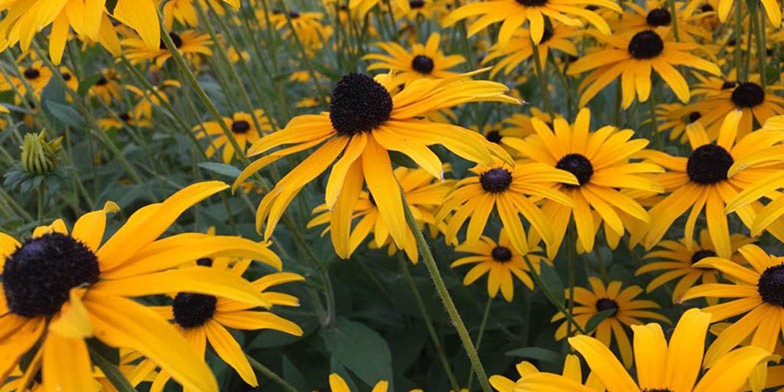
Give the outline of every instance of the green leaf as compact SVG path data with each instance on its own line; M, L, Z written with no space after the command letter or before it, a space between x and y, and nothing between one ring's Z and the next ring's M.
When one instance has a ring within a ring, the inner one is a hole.
M57 120L66 125L76 128L83 128L85 123L83 117L76 110L69 106L52 100L43 101L43 106L48 113Z
M540 262L540 277L544 286L543 289L547 291L548 298L558 307L563 307L565 303L564 292L565 294L565 288L559 276L552 266L545 262Z
M617 312L617 309L606 309L596 314L589 319L584 329L586 333L590 333L592 331L597 327L599 323L603 321Z
M304 376L289 359L285 354L282 359L282 363L283 379L293 386L298 390L305 391L303 390L308 390L308 385L306 381Z
M231 165L214 162L203 162L198 164L198 166L204 169L215 173L221 175L229 177L234 178L238 177L241 172L239 169Z
M116 365L102 355L101 352L103 349L101 344L96 345L97 340L93 339L87 341L92 361L98 366L113 386L120 392L136 392L136 390L130 383Z
M525 347L523 348L517 349L506 352L505 355L509 356L525 358L558 365L561 361L561 355L554 351L537 347Z
M338 367L344 367L352 372L368 385L374 385L381 380L386 380L390 382L390 390L395 390L392 386L392 362L390 350L387 343L379 334L363 324L338 317L333 327L323 330L321 334L327 349L330 354L332 363Z

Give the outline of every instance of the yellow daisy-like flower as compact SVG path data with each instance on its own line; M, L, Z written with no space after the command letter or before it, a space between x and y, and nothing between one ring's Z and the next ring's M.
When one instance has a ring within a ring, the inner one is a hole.
M489 380L494 389L500 392L521 392L536 391L545 386L547 392L567 391L572 392L604 391L604 387L593 372L583 382L583 373L579 359L576 355L568 354L564 361L562 375L541 372L532 364L526 361L521 362L516 365L516 369L520 377L515 381L500 375L492 375Z
M697 44L671 41L666 39L669 34L669 29L659 28L620 36L598 37L609 45L607 48L596 51L579 59L569 67L568 74L574 75L593 70L582 83L583 91L579 105L584 106L611 82L620 77L622 92L622 108L627 109L637 97L640 102L646 102L650 96L652 71L656 72L672 90L681 101L688 102L690 98L689 84L674 66L680 65L704 71L719 76L722 71L713 63L688 52L699 48Z
M662 391L685 392L705 392L716 391L737 392L742 390L754 367L769 360L770 352L754 346L744 347L725 354L718 358L714 366L700 377L702 353L711 315L691 308L681 318L668 342L660 325L653 323L642 326L634 326L634 350L637 380L635 381L618 361L611 351L596 339L586 336L577 336L569 339L570 345L581 354L593 372L599 379L608 392L645 392Z
M502 229L497 243L488 237L484 236L478 241L472 244L461 244L454 249L458 252L470 253L474 255L461 258L449 265L453 268L460 266L475 264L464 277L463 284L467 286L472 284L478 279L486 274L488 275L487 290L489 296L494 299L500 290L505 300L511 303L514 293L514 284L513 275L532 291L534 284L530 276L530 269L523 257L527 257L535 269L545 258L532 254L523 255L514 249L506 231ZM541 251L534 244L528 244L531 252Z
M706 354L705 363L707 367L714 366L721 356L751 336L751 344L772 352L782 334L782 309L784 305L784 299L781 294L784 290L784 257L769 255L757 245L750 244L742 247L738 250L750 267L746 267L730 260L716 257L703 259L696 266L716 269L735 283L719 283L703 284L690 289L680 298L683 302L697 297L731 299L725 302L703 308L705 312L712 314L711 322L717 322L741 315L739 319L722 331Z
M121 129L126 126L134 128L148 128L153 126L152 122L146 119L134 117L134 113L122 112L102 119L98 119L97 122L100 127L105 130L116 129Z
M169 0L163 5L162 12L164 16L165 28L170 31L174 26L174 22L176 21L183 25L191 27L195 27L199 25L198 14L194 5L194 1L199 1L202 8L206 10L208 6L206 1L208 1L219 17L224 15L225 11L220 0ZM233 8L239 8L239 0L233 0L234 3Z
M607 0L494 0L467 4L451 12L443 21L444 26L450 26L463 19L480 16L477 20L471 24L467 33L472 36L493 23L503 22L499 30L497 42L499 46L504 46L508 43L519 27L527 21L531 38L535 44L539 44L545 34L545 16L572 27L580 27L584 25L580 18L584 19L604 34L610 35L610 28L605 20L595 12L585 8L588 6L601 7L621 12L620 8L615 2Z
M97 80L94 85L90 87L89 92L90 96L92 96L102 100L104 103L109 104L114 100L122 100L122 86L119 81L119 76L116 71L109 69L103 69L101 73L102 77Z
M91 362L86 338L93 337L110 346L134 349L157 363L186 388L201 391L217 391L217 384L209 369L195 354L186 341L173 327L151 310L130 298L181 291L216 295L260 306L269 304L249 283L235 276L199 267L171 270L185 263L202 257L231 256L254 258L280 269L281 260L264 245L237 237L215 236L209 237L195 233L185 233L158 240L159 236L186 210L196 203L226 188L222 182L204 182L187 187L160 203L152 204L138 210L104 243L106 214L118 210L117 204L108 203L103 210L88 213L79 218L70 233L62 220L35 229L32 238L21 243L9 235L0 233L0 266L2 273L0 296L0 349L4 356L0 364L0 384L30 351L32 360L26 368L26 377L32 377L40 369L45 390L82 391L91 390L94 383Z
M689 125L686 130L693 151L689 157L674 157L659 151L646 151L643 156L668 169L667 173L657 175L657 180L671 193L649 210L651 219L644 243L647 250L658 243L677 219L691 209L684 227L684 239L691 244L698 217L704 211L711 240L719 257L729 258L733 252L725 208L743 189L764 178L777 173L776 169L764 165L752 167L731 176L727 174L735 161L751 159L767 148L784 140L784 132L763 130L751 133L740 139L736 138L741 112L736 111L729 114L722 125L717 143L711 143L699 121ZM751 227L762 204L758 202L738 207L736 214L745 225ZM784 222L769 229L777 238L784 238Z
M685 105L681 103L657 104L656 111L656 115L657 125L656 130L659 132L669 132L669 140L677 140L682 143L688 142L688 138L685 132L687 126L692 123L701 119L702 115L694 105Z
M689 241L682 239L678 241L666 240L658 244L658 249L647 253L644 258L648 262L636 270L636 276L656 271L659 275L648 283L646 290L649 293L670 281L680 279L673 290L672 295L673 303L677 302L684 293L698 282L707 283L717 283L718 275L714 269L696 267L695 264L705 258L717 256L716 251L707 230L702 230L699 235L699 242ZM732 248L732 255L735 256L738 248L750 243L754 240L741 234L733 234L730 239ZM738 263L742 260L734 260Z
M529 252L528 241L520 214L538 234L537 238L543 238L546 244L551 245L558 241L548 220L536 204L539 199L547 199L571 208L574 204L571 199L555 188L561 184L579 184L573 173L540 163L520 162L513 167L498 159L493 165L480 164L469 170L476 175L465 178L457 183L454 190L448 195L436 217L438 221L447 219L447 229L445 235L448 242L456 242L458 233L468 220L465 244L470 245L477 243L482 235L493 211L497 211L504 228L509 234L512 245L517 252L524 254Z
M531 122L537 134L523 140L505 137L504 142L528 159L570 172L577 178L579 185L560 185L559 190L574 200L573 206L545 200L541 208L553 229L555 242L548 244L548 253L552 258L557 252L573 215L579 243L582 249L589 252L593 249L598 223L603 222L606 236L610 245L614 248L627 228L624 222L627 216L642 222L648 222L650 218L642 206L622 190L637 190L656 193L662 192L662 187L645 175L662 171L659 166L646 163L631 163L630 158L644 149L649 142L644 139L629 140L635 133L631 129L619 130L612 126L605 126L594 132L590 132L590 111L582 108L571 127L563 118L556 118L553 123L554 131L540 119L534 117Z
M244 154L247 146L252 144L261 138L263 134L271 131L272 129L268 118L263 110L256 110L252 116L249 114L240 112L234 114L231 118L223 117L222 120L231 131L235 139L242 150L240 154ZM210 144L206 151L207 157L212 157L218 150L222 148L222 159L224 163L230 163L235 154L234 147L225 134L220 124L215 121L211 121L196 126L192 129L196 132L196 137L200 139L206 138L210 138ZM260 130L256 128L256 121L261 126Z
M171 53L162 42L157 48L152 49L147 47L146 43L139 37L130 37L122 40L122 44L127 58L133 64L138 64L150 61L154 63L156 67L160 68L172 57ZM209 48L213 43L209 35L200 33L193 30L189 30L179 34L172 32L168 33L179 52L187 59L192 62L197 56L211 56L213 52Z
M153 86L153 88L148 90L143 90L135 86L130 85L126 85L125 88L139 99L132 111L132 117L139 118L151 119L153 114L154 107L160 107L164 101L165 102L170 103L170 98L166 92L166 88L178 88L181 86L179 82L175 80L165 80L161 86Z
M372 53L364 56L363 59L376 61L368 66L368 70L391 70L398 71L396 77L399 82L405 84L420 78L445 78L454 77L459 74L447 70L465 62L464 56L452 55L446 56L439 48L441 35L437 33L432 33L424 45L417 43L408 51L396 42L383 42L374 44L387 53L385 54Z
M385 2L381 0L349 0L348 5L349 10L360 20L364 19L370 10L375 6ZM410 8L408 0L389 0L395 3L396 7L404 12L408 12Z
M310 55L320 48L327 42L331 36L333 31L332 27L323 23L324 18L324 14L317 12L302 12L294 10L290 10L288 14L294 33L300 41L308 50ZM289 24L285 14L280 11L273 11L279 13L270 19L277 31L283 31L283 37L286 38L290 37L292 32L289 28ZM256 15L261 20L266 20L262 10Z
M439 181L425 170L399 167L394 170L395 176L416 220L421 224L435 226L437 223L433 212L452 188L454 180ZM390 239L390 229L383 219L375 202L370 193L363 191L355 202L352 220L358 219L351 231L349 238L349 254L338 254L339 257L348 258L370 234L374 233L372 244L375 248L380 248L388 244L396 250ZM313 214L319 214L309 222L307 227L311 228L323 225L329 225L322 234L331 233L332 212L328 210L327 205L323 204L313 210ZM406 226L406 245L403 249L408 257L415 265L418 261L418 249L415 242L413 232ZM333 241L339 241L339 238L332 238Z
M0 91L17 90L19 96L25 96L29 92L39 97L44 88L48 85L52 77L52 73L50 69L44 66L42 61L38 60L27 66L19 66L19 72L22 78L11 77L7 79L0 80ZM27 90L29 85L31 91Z
M472 80L466 76L447 79L419 79L397 91L397 82L388 75L379 76L378 81L366 75L351 73L342 78L332 92L330 112L296 117L283 129L259 140L247 151L250 156L269 153L248 166L234 184L240 184L252 174L283 157L315 147L320 146L279 181L260 203L256 218L258 229L266 219L265 238L270 237L287 206L302 188L332 166L332 171L326 184L325 201L332 212L331 228L337 255L348 255L350 247L350 227L354 206L365 182L398 249L406 249L407 231L399 185L393 172L389 151L397 151L409 157L435 178L442 178L442 162L427 146L439 144L466 159L482 162L493 162L493 153L508 156L504 151L489 143L479 133L450 124L437 123L421 119L424 114L468 102L491 101L518 103L515 99L504 95L508 87L498 83ZM271 150L284 145L293 145L277 151Z
M184 292L179 292L174 297L172 305L154 308L163 317L174 322L177 328L188 341L194 350L203 357L208 343L215 353L237 372L244 382L253 387L258 387L258 380L240 344L233 338L228 329L245 330L274 330L297 336L303 335L302 329L294 323L268 311L252 310L256 306L219 296ZM303 277L294 273L273 273L262 277L252 282L253 287L264 297L270 306L299 306L299 300L294 296L283 293L265 291L271 287L290 282L303 281ZM241 259L229 267L229 258L202 258L197 261L198 265L210 267L218 271L226 271L231 274L241 278L253 261L249 259ZM163 370L153 381L151 389L163 388L171 376Z
M589 277L588 282L591 290L581 287L575 287L573 293L566 289L565 298L574 298L573 317L580 327L585 327L590 319L600 312L609 311L609 315L597 324L595 331L586 331L609 348L614 340L620 352L623 363L628 369L632 364L632 347L625 327L643 324L642 319L651 319L670 323L668 318L650 310L661 308L658 304L652 301L637 298L644 290L638 286L629 286L622 289L622 282L614 281L606 285L598 277ZM561 340L567 337L569 321L565 319L565 315L559 311L550 321L557 321L564 320L555 332L555 339Z
M648 0L644 2L644 6L633 2L624 3L624 6L629 8L631 12L626 12L619 18L610 22L614 32L618 34L633 33L661 27L672 27L676 22L680 40L688 42L702 42L711 38L711 32L698 25L698 13L696 1L689 4L682 2L676 2L675 21L671 12L671 8L666 0Z
M490 48L486 57L482 60L482 64L486 64L501 58L493 67L491 76L495 76L499 72L503 70L504 74L508 75L522 63L532 57L535 47L538 52L538 57L543 65L552 49L573 56L577 56L578 52L572 39L583 35L583 31L561 23L555 22L546 24L542 38L537 45L533 45L529 30L523 29L518 30L506 45L497 44Z
M351 391L344 379L336 373L332 373L329 377L329 384L331 392L351 392ZM373 388L370 392L387 392L389 384L387 381L379 381Z

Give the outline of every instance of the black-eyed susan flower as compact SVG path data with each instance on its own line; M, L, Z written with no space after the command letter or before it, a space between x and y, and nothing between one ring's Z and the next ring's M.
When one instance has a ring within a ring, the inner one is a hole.
M404 84L420 78L447 78L457 76L458 73L448 70L466 61L461 55L445 55L439 48L441 37L440 33L432 33L425 44L415 43L409 52L397 42L382 42L375 44L387 54L373 53L364 56L363 59L376 61L368 65L368 70L381 70L398 71L397 77L399 82Z
M681 65L719 76L722 72L716 64L689 53L699 47L695 43L675 42L670 39L670 29L659 28L654 30L646 30L635 33L609 37L597 36L608 44L607 48L601 49L586 55L570 65L567 73L574 75L593 70L582 83L584 90L580 99L580 106L584 106L609 84L620 77L622 92L622 108L628 108L636 97L641 102L647 101L650 95L652 82L652 71L659 75L681 101L688 102L690 98L689 85L675 66Z
M545 258L532 254L522 254L513 247L506 231L502 229L497 242L488 237L484 236L472 244L461 244L454 249L458 252L473 254L454 261L451 265L452 268L467 265L473 265L464 277L463 284L467 286L472 284L482 276L487 275L487 291L490 298L495 298L500 290L505 300L511 303L514 293L514 281L515 277L525 285L529 290L533 290L534 285L530 275L531 272L524 258L525 256L536 269ZM528 246L531 252L541 251L534 242Z
M283 157L318 146L316 150L280 180L261 202L257 211L256 222L259 230L265 222L264 237L269 238L287 206L301 189L332 165L332 171L326 184L325 201L332 212L331 228L333 235L342 239L332 243L347 247L350 243L350 226L354 205L365 182L395 243L400 250L406 247L406 224L399 185L394 175L388 151L398 151L409 157L435 178L442 178L442 162L427 146L439 144L468 160L492 163L493 154L507 155L484 140L480 134L454 125L432 122L418 118L428 113L473 101L494 101L518 103L515 99L504 95L508 87L494 82L472 80L467 76L445 79L420 79L409 84L401 91L396 91L398 84L390 75L382 75L376 80L366 75L351 73L343 77L333 90L329 113L299 116L291 120L286 128L260 139L247 151L250 156L268 153L245 168L234 184L240 184L252 174ZM348 249L336 249L337 254L349 254ZM284 145L293 145L277 151L271 150Z
M317 12L302 12L295 10L289 10L287 19L286 15L279 11L271 20L276 30L281 31L284 38L291 38L292 31L289 27L289 19L293 28L293 32L311 55L321 48L324 44L331 36L333 32L333 27L324 23L324 14ZM266 20L263 11L258 11L261 13L260 20Z
M126 85L125 89L131 93L136 97L136 104L132 111L135 118L140 118L151 119L153 114L153 108L162 106L162 102L170 103L170 99L166 91L169 88L178 88L181 86L179 82L175 80L165 80L161 86L153 86L152 89L148 89L144 90L132 85Z
M209 1L211 10L214 10L218 17L224 16L225 12L221 0L171 0L164 3L162 10L164 18L164 25L169 32L173 29L175 21L185 26L191 27L195 27L199 25L198 14L193 1L202 1L202 7L206 7L206 2ZM239 8L239 0L232 0L235 4L231 5L235 8Z
M719 277L715 269L695 267L695 264L705 258L717 256L716 251L707 230L702 230L699 234L699 241L673 240L665 240L658 244L656 249L646 254L644 258L645 264L636 270L636 275L655 272L659 275L650 281L646 289L649 293L659 287L671 281L679 280L672 291L673 303L677 302L687 290L700 282L707 284L717 282ZM752 242L752 239L740 234L733 234L730 238L733 260L739 263L743 261L738 258L737 248Z
M568 354L565 358L561 375L541 372L530 362L524 361L517 364L516 367L519 377L516 381L500 375L492 375L489 380L494 389L500 392L540 391L545 386L547 391L566 391L570 392L593 391L601 391L605 389L594 373L590 373L584 380L580 360L576 355Z
M582 18L586 20L594 27L604 34L610 35L610 28L606 21L598 14L586 7L601 7L621 12L620 7L614 2L606 0L494 0L467 4L451 12L443 21L444 26L450 26L463 19L474 17L479 19L469 25L468 34L472 36L492 24L502 22L498 35L497 42L500 46L506 45L520 26L527 22L531 38L535 44L539 44L545 35L545 16L570 26L577 27L583 26Z
M640 4L632 2L623 4L630 9L619 18L610 20L610 24L615 33L622 34L629 32L636 32L663 27L671 27L676 23L680 40L688 42L702 42L711 38L711 33L700 25L698 16L699 12L694 5L690 5L685 2L675 2L675 17L673 17L672 10L666 0L648 0Z
M731 260L717 257L703 259L696 266L716 269L729 278L732 283L717 283L703 284L692 288L681 297L682 301L698 298L710 298L729 299L716 305L704 307L703 311L712 314L711 322L718 322L737 316L741 317L721 331L705 356L705 366L712 367L726 353L737 346L747 338L751 336L751 344L772 352L782 335L781 315L784 302L782 295L784 291L784 257L770 255L757 245L748 244L738 250L749 266L742 265Z
M223 117L222 120L226 126L230 129L234 138L242 150L240 153L244 155L247 146L252 144L261 138L263 134L271 131L270 122L263 110L256 110L252 117L250 114L241 112L235 113L231 118ZM233 145L225 134L221 125L215 121L211 121L195 126L193 129L196 133L197 138L201 139L208 138L210 143L206 151L207 157L211 157L218 151L222 149L222 159L224 163L230 163L235 153ZM256 125L257 121L261 129L257 129Z
M381 0L348 0L348 8L359 20L363 19L374 6L385 3ZM409 9L409 0L389 0L394 3L397 8L406 13Z
M695 105L685 105L681 103L670 103L666 104L661 104L656 107L656 120L658 121L656 129L659 132L667 132L669 135L669 140L677 140L682 143L688 142L688 138L685 131L687 126L692 123L701 119L702 115ZM715 137L710 139L715 140Z
M5 91L14 90L18 92L19 96L24 96L30 93L38 97L52 78L52 73L50 69L44 66L42 61L37 60L26 66L20 65L18 69L20 77L15 77L11 76L10 80L4 78L0 80L0 91Z
M171 53L162 42L158 47L152 49L147 47L146 43L142 39L137 36L133 36L121 40L125 55L132 64L137 64L149 61L153 63L158 68L162 67L172 57ZM208 34L200 33L194 30L188 30L179 34L174 32L169 32L168 34L179 52L187 59L192 62L199 56L204 56L208 57L212 55L212 50L208 47L213 44L212 40Z
M529 30L523 29L518 30L506 45L497 44L491 47L482 61L483 65L490 63L494 60L499 59L493 66L491 77L503 70L504 74L508 75L522 63L532 57L536 48L538 52L538 57L543 64L548 57L551 49L572 56L577 56L577 48L573 40L584 33L580 30L558 22L549 23L549 19L545 26L544 34L538 44L534 45L531 38Z
M784 114L784 98L773 93L784 91L784 86L778 85L769 85L764 88L760 85L758 75L751 75L747 81L743 82L711 79L699 86L705 90L704 98L694 103L694 107L701 115L700 120L708 130L718 129L725 116L733 111L742 111L742 117L739 124L738 136L742 137L754 130L755 124L762 125L771 117Z
M351 390L348 386L344 379L336 373L332 373L329 377L330 392L351 392ZM373 388L370 392L387 392L389 384L387 381L379 381Z
M464 178L457 183L442 205L436 219L440 221L446 219L447 225L445 236L448 242L455 242L461 229L468 220L465 243L471 246L478 241L483 234L492 212L496 210L504 228L508 232L512 245L518 253L525 254L529 252L528 242L521 215L546 243L550 246L558 241L555 237L551 224L536 204L539 199L547 199L570 208L574 203L569 197L555 188L563 184L577 185L578 181L572 173L540 163L520 162L512 166L499 159L490 165L481 163L470 169L474 176Z
M152 122L147 119L136 117L139 113L129 112L121 112L119 113L114 113L107 116L106 118L98 119L97 123L101 129L107 130L116 129L121 129L126 126L134 128L148 128L153 126Z
M637 190L655 193L662 192L662 187L645 175L662 171L660 166L631 161L631 157L643 150L649 142L643 139L630 140L635 131L629 129L619 130L612 126L605 126L594 132L590 132L590 111L584 108L578 114L573 125L569 125L564 119L556 118L553 122L553 130L541 120L534 118L531 122L537 134L523 140L505 137L504 142L528 159L570 172L578 179L578 185L560 184L557 189L573 199L573 206L547 200L543 202L542 210L552 227L555 242L548 243L548 254L552 257L557 253L570 221L573 216L580 246L586 251L592 251L598 224L597 219L604 223L605 234L610 245L614 247L627 228L624 222L627 216L642 222L649 222L649 215L634 198L626 194L621 190Z
M775 169L764 165L751 167L730 177L728 171L735 161L750 158L767 148L784 140L784 132L763 130L749 134L742 138L736 137L742 112L734 111L727 116L722 125L717 142L712 144L699 121L689 125L686 130L693 152L687 157L675 157L659 151L644 151L646 158L668 169L667 173L657 175L657 180L671 193L649 210L651 219L644 243L648 250L660 241L677 218L691 210L684 226L684 239L689 243L693 242L694 232L698 217L704 212L709 233L717 254L728 259L733 253L725 207L745 188L761 179L776 173ZM735 212L743 223L751 227L761 205L757 202L738 208ZM771 228L772 234L784 239L784 226Z
M454 180L446 180L440 181L424 170L399 167L394 169L394 173L406 201L409 205L416 220L423 225L437 226L437 222L433 212L444 199L453 186ZM354 252L372 232L374 237L371 243L375 248L381 248L386 245L390 245L390 250L397 250L390 236L390 230L381 215L375 200L369 192L362 191L355 202L352 220L357 220L351 229L348 246L341 244L333 244L336 250L347 249L349 253L337 253L340 258L349 258ZM325 203L312 210L316 215L308 224L308 228L329 224L322 234L326 234L327 231L331 232L332 214L328 209ZM416 264L418 260L418 249L414 240L414 236L410 229L406 226L406 244L403 250L411 261ZM346 238L331 236L332 241L341 241Z
M230 333L228 329L253 331L266 330L274 330L301 337L303 331L298 325L269 311L254 310L255 305L213 295L183 292L174 295L172 305L157 307L153 309L168 320L173 321L179 331L188 341L194 350L203 356L208 344L217 355L237 372L245 383L255 388L259 385L257 378L241 346ZM265 298L270 306L299 306L299 300L294 296L280 292L266 291L271 287L286 283L305 280L302 276L294 273L272 273L259 278L252 282L253 287ZM240 277L246 272L252 261L248 259L239 259L230 266L230 258L204 258L197 260L197 264ZM153 385L163 387L171 376L162 370L153 381Z
M101 77L90 87L89 92L90 96L92 96L102 100L104 103L109 104L114 100L120 100L122 97L122 86L119 80L119 74L114 70L106 68L101 71Z
M569 339L570 345L583 356L591 370L609 392L644 392L665 391L678 392L741 391L755 366L768 360L771 352L754 346L744 347L725 354L718 358L714 367L701 375L701 360L711 315L691 308L681 318L668 342L660 325L654 323L632 327L634 331L634 353L636 365L636 380L626 371L613 354L602 342L587 336L577 336Z
M588 277L589 288L575 287L573 292L567 289L564 298L574 298L573 318L581 327L585 327L590 319L600 312L610 311L609 315L598 323L594 331L587 331L604 345L610 347L613 340L620 353L623 363L628 369L632 364L632 346L628 337L627 328L636 325L644 324L640 319L649 319L669 323L668 318L654 311L661 307L653 301L636 298L644 291L638 286L629 286L623 289L623 283L619 281L614 281L606 285L598 277ZM570 321L565 320L565 315L560 312L552 317L552 322L564 320L556 331L555 338L559 340L566 339Z
M182 291L216 295L261 306L269 303L249 283L235 276L201 267L173 269L189 261L203 257L230 256L254 258L280 269L280 260L267 246L237 237L217 236L208 238L196 233L185 233L158 240L159 236L186 210L196 203L226 188L225 184L218 182L204 182L189 186L163 201L140 208L107 240L103 242L107 213L118 210L117 204L109 202L103 209L82 215L69 232L62 220L35 229L31 238L20 242L6 234L0 233L0 265L2 269L2 288L0 296L0 346L4 359L0 364L0 380L5 379L24 357L32 359L25 371L33 374L40 368L45 390L83 391L91 389L94 382L90 357L85 339L93 337L112 347L130 348L152 359L188 389L203 391L217 391L217 384L207 367L172 326L154 312L131 298Z

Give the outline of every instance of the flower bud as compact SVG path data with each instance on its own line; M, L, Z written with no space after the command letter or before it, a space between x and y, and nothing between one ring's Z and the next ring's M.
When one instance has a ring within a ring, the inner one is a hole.
M38 135L32 133L26 134L24 140L22 148L21 159L22 167L24 171L30 174L40 175L53 172L57 166L57 155L61 148L62 137L52 141L47 141L45 131L41 131Z

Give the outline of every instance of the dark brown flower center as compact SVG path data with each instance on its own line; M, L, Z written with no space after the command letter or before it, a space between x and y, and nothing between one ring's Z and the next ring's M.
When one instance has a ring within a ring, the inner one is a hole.
M491 253L493 260L503 263L510 261L512 258L512 254L511 250L505 247L501 246L496 246Z
M330 108L330 119L333 127L340 135L349 136L362 132L368 132L389 120L393 107L392 98L386 88L369 76L357 73L349 73L338 82L332 93Z
M2 274L3 280L3 288L9 310L16 315L27 317L52 316L58 312L69 297L69 293L72 288L91 285L98 281L100 273L98 260L95 254L84 244L71 236L58 233L50 233L26 242L7 257Z
M491 193L500 193L505 191L510 187L513 178L511 172L503 168L494 168L485 172L480 175L480 184L485 191Z
M664 43L661 37L655 32L651 30L647 30L635 34L630 41L627 50L635 59L650 59L658 56L664 51Z
M411 9L420 9L424 7L425 3L423 0L409 0L409 5Z
M688 116L688 123L693 123L700 119L701 117L701 116L700 112L696 111L692 111Z
M231 130L233 133L240 134L244 134L250 131L251 127L248 121L240 120L239 121L235 121L232 123Z
M38 78L41 74L39 70L35 68L27 68L23 73L25 79L30 80L34 80Z
M184 43L181 37L177 34L173 32L171 32L168 34L177 49L180 49ZM162 39L158 47L162 50L163 50L167 49Z
M732 157L723 147L712 144L707 144L696 149L689 157L687 162L686 173L693 182L706 185L713 184L727 179L727 172L734 162Z
M690 260L692 264L696 263L705 258L711 257L715 257L718 255L712 250L699 250L692 255L691 260Z
M760 85L752 82L743 82L736 87L731 96L731 100L737 107L744 108L752 108L761 105L765 100L765 92Z
M768 267L761 275L758 282L758 291L763 301L769 304L784 307L784 264Z
M556 165L556 168L570 172L577 178L580 186L581 186L589 182L594 172L593 167L589 159L580 154L572 153L566 155L559 160Z
M175 322L185 329L198 327L203 325L213 317L216 309L217 298L210 295L191 293L178 293L175 298L172 305Z
M433 70L435 66L433 59L427 56L423 55L418 55L413 58L412 64L412 68L416 71L422 74L430 74Z
M609 316L616 316L619 308L619 307L616 301L608 298L601 298L597 300L595 305L598 312L601 312L607 310L614 310Z
M516 0L517 3L528 7L540 7L545 5L549 1L545 0Z
M668 10L661 8L651 10L646 17L646 22L650 27L668 26L671 24L672 20L671 14Z
M500 143L502 137L499 131L495 130L492 130L485 135L486 140L487 140L493 143Z

